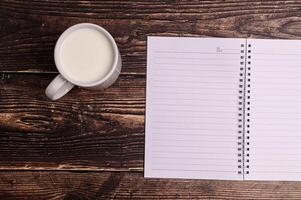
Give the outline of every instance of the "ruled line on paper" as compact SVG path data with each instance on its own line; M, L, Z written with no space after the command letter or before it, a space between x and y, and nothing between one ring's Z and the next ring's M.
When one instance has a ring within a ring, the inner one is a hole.
M166 103L157 103L153 105L162 106L181 106L190 107L194 107L197 105L189 104L184 104L180 103L176 104ZM215 108L238 108L238 106L226 105L212 105L206 104L208 105L204 104L206 105L202 104L200 104L198 105L204 106L208 108L208 107Z
M295 62L300 63L301 61L301 59L290 59L292 58L288 59L282 60L284 59L276 61L279 62L285 62L286 63L291 62ZM257 61L267 61L269 64L271 61L271 59L269 58L265 58L267 57L261 58L257 57L256 60Z
M219 134L221 135L209 134L201 134L203 135L198 134L194 134L188 133L190 134L184 133L186 134L180 133L181 134L177 133L161 133L155 132L154 135L158 135L162 136L167 135L165 136L172 135L176 136L180 135L183 136L183 135L187 136L191 136L191 137L195 136L204 137L218 137L222 138L225 137L231 137L229 138L237 137L237 133L236 135L225 135Z
M268 169L269 170L259 171L254 170L256 171L253 170L252 173L273 173L277 174L280 173L293 174L297 174L301 173L301 171L291 171L287 170L283 171L275 171Z
M203 64L197 63L185 63L187 62L183 63L166 63L158 62L153 64L155 64L155 66L169 65L174 66L181 66L185 65L185 67L190 66L200 66L198 67L205 66L212 66L227 67L231 67L235 66L234 64L222 64L202 63ZM237 63L236 62L236 66L239 66L239 63ZM155 69L159 69L157 68L159 67L155 68ZM174 71L177 69L172 70ZM215 72L217 72L216 69Z
M200 91L198 92L183 92L185 91L179 92L175 91L173 92L169 91L168 93L168 91L164 92L160 91L154 91L153 94L177 94L192 95L196 94L199 95L206 96L210 95L219 96L228 96L233 97L233 94L225 93L208 93L206 90L206 93L201 93ZM238 94L237 97L238 99Z
M271 97L269 96L282 97L301 97L301 94L268 94L267 96ZM256 94L256 96L262 97L266 96L264 94L266 93L260 93L253 90L252 93L255 94Z
M156 76L157 77L165 77L165 78L170 76L175 77L180 77L184 78L182 77L189 78L203 78L199 76L201 75L194 74L188 75L182 74L162 73L161 73ZM233 78L238 78L238 72L237 75L225 75L223 76L215 74L210 75L206 75L205 78L220 78L236 80L236 79Z
M155 85L152 87L157 87L162 89L163 88L171 89L169 88L181 89L196 89L201 90L199 89L210 90L223 90L221 91L229 90L237 92L238 89L236 88L229 88L223 87L211 88L207 86L208 87L193 87L185 86L187 87L181 86L172 86L168 85L167 87L167 85L163 86Z
M223 143L223 141L225 145L228 142L232 142L232 140L210 140L206 139L206 140L201 139L203 140L197 139L199 140L195 139L194 140L184 139L175 139L171 138L163 139L165 138L162 138L158 139L152 139L152 141L162 141L177 142L204 142L208 143L212 142Z
M273 80L269 80L269 82L265 82L261 81L260 80L255 83L252 84L255 85L253 84L257 85L266 86L272 87L276 87L280 85L281 86L286 86L290 87L290 86L295 83L291 81L289 82L285 81L285 82L282 81L281 83L279 80L275 80L275 79ZM176 81L174 82L178 82L180 81ZM299 81L298 78L297 81ZM278 99L273 99L276 100Z
M279 120L285 120L292 121L296 121L300 122L301 118L299 117L295 117L291 118L287 117L272 117L266 118L268 117L262 117L259 115L257 115L256 118L257 119L252 121L252 122L256 122L257 123L262 122L262 120L270 121Z
M170 171L192 171L207 172L218 172L223 173L228 172L237 173L237 171L223 170L201 170L185 169L178 169L162 168L152 168L152 170L165 171L163 170Z
M283 144L283 141L273 141L269 140L268 143L271 144ZM256 143L259 144L264 144L268 141L259 140L256 140ZM300 141L290 141L289 143L291 144L289 145L300 144ZM293 155L300 156L300 153L292 153L290 154L287 153L283 154L283 155L288 155L286 156ZM276 153L276 154L273 155L276 155L282 155L281 153ZM272 155L274 154L273 153L269 153L269 155ZM265 154L263 153L262 153L263 155Z
M261 158L257 158L253 160L258 161L266 161L270 162L274 161L278 161L282 163L289 162L301 162L301 159L275 159L267 158L263 158L259 159Z
M267 167L274 168L286 166L288 165L285 163L281 163L283 164L277 164L263 165L259 164L256 166L261 167ZM297 164L299 165L294 164L290 164L290 167L297 167L301 168L301 165Z
M159 129L165 130L163 129L174 130L185 130L189 131L193 130L206 131L233 131L233 132L235 131L236 133L237 129L225 129L227 128L219 129L214 128L210 129L198 128L182 127L183 128L179 127L158 127L154 126L151 128L156 130L157 129L161 130Z
M209 125L215 124L217 123L211 122L212 123L208 122L199 122L185 121L187 122L183 121L171 121L169 120L168 122L164 121L152 121L153 123L158 124L195 124L202 125L206 125L210 124ZM234 123L228 122L229 123L225 122L223 123L219 122L220 125L231 125Z
M157 150L153 150L152 152L157 153L174 153L189 154L194 154L203 155L201 154L205 155L203 154L208 155L228 155L228 153L218 152L214 152L206 151L208 152L194 151L185 151L181 150L173 151L162 150L158 151Z
M199 153L200 150L212 151L210 150L218 151L222 151L224 150L236 152L237 150L237 148L232 146L231 148L231 146L227 147L223 146L221 147L217 146L213 146L207 147L209 146L202 147L204 146L198 147L197 148L193 146L192 147L192 149L190 149L191 147L187 146L181 146L177 145L171 146L154 145L152 146L153 148L164 149L172 147L177 148L179 151L188 150L196 149ZM162 152L161 149L160 152Z
M259 104L259 102L255 104L253 102L253 105L256 105L256 109L259 108L263 108L265 111L271 109L277 109L281 112L284 109L286 109L286 112L290 112L294 113L294 110L299 109L301 109L301 106L294 106L296 107L288 105L276 106L268 106L270 105L265 106L261 104Z
M160 129L165 130L163 129L172 130L184 130L191 131L195 130L204 131L217 131L216 127L220 127L220 130L225 129L225 131L229 130L231 129L226 129L232 126L226 125L220 125L217 123L215 127L216 128L207 128L214 124L200 124L200 126L194 127L192 128L190 125L189 127L185 126L187 124L185 124L178 126L173 126L175 125L169 126L158 126L156 123L156 126L153 126L153 129L156 130ZM164 125L166 125L165 123ZM169 125L168 123L167 125Z
M237 80L234 82L224 81L220 82L214 81L215 82L211 81L207 81L193 80L168 80L164 79L162 80L158 79L154 79L155 83L162 83L160 84L167 83L191 83L206 84L210 83L211 84L222 84L229 85L233 86L233 85L237 86L238 82L238 80Z
M223 100L223 102L219 101L212 101L210 106L208 103L207 105L208 101L200 100L199 101L200 104L197 106L205 106L215 108L233 108L233 107L237 108L237 106L235 106L234 107L233 102L232 103L231 101L232 105L225 106L223 105L219 105L225 103ZM177 99L176 101L182 102L181 103L180 105L164 103L166 101L164 101L161 103L157 103L156 106L178 106L193 107L197 107L193 105L189 105L190 101L188 100L183 100ZM221 117L212 117L208 116L208 118L214 119L213 118L217 119ZM212 105L215 103L217 105ZM156 102L160 102L158 101L153 101ZM192 104L195 102L191 102ZM182 103L183 101L183 105ZM207 104L204 104L205 103Z
M198 112L207 113L224 113L233 114L233 112L231 111L220 111L222 110L215 111L205 110L207 111L202 110L204 111L198 110L187 110L171 109L154 109L154 111L160 111L165 112L163 111L178 112L187 112L185 113L189 112L187 113L191 112L191 113L195 112L200 113Z
M185 160L189 159L196 160L200 160L200 157L188 157L190 156L181 157L177 156L175 157L169 156L171 157L161 156L152 156L152 158L157 159L181 159ZM218 161L224 160L227 161L233 161L237 162L237 159L225 158L202 158L202 161L213 161L211 160Z
M214 58L210 58L206 57L205 60L204 58L188 57L155 57L156 60L159 59L177 60L199 60L203 61L206 60L206 61L210 60L211 62L211 60L215 61L218 59ZM226 58L221 58L218 60L223 61L233 61L233 58L228 59Z
M260 70L260 68L258 69L251 69L254 73L254 70L261 71L262 69L266 69L266 71L271 70L269 69L278 69L274 72L277 72L277 70L279 71L282 71L280 70L284 68L289 72L291 70L295 70L301 67L298 65L287 65L283 64L275 65L270 65L256 64L262 67ZM273 72L273 70L270 71Z
M281 150L296 150L300 151L301 149L301 148L295 147L290 147L292 148L288 147L281 147ZM255 146L257 148L260 148L260 145L257 145L257 147ZM269 138L267 137L265 137L265 138ZM268 136L270 137L272 136ZM267 145L266 147L268 147ZM255 137L256 137L256 136L255 135ZM263 137L263 138L264 138L264 137Z
M279 72L277 73L281 72L282 74L283 70L268 70L262 71L264 70L259 70L260 73L274 73L275 71L275 73ZM292 71L286 70L286 73L289 74L301 74L301 71ZM286 66L286 68L289 67L291 66Z
M233 73L238 71L236 70L216 70L200 69L189 69L189 71L200 72L216 72L229 73ZM164 69L158 68L153 68L154 70L161 71L168 71L172 70L174 72L181 72L185 71L183 72L187 71L187 69L183 69L167 68L162 68ZM186 67L187 67L186 63L185 66ZM214 66L216 66L215 64Z
M258 110L256 114L260 114L258 113L265 114L292 114L292 113L296 116L297 115L301 115L301 112L297 112L283 111L274 111L276 110L272 111L266 111L266 108L265 110L261 110L260 113Z
M259 155L255 156L253 155L254 158L259 157L273 157L277 156L277 158L281 159L281 157L287 157L291 156L296 157L294 156L299 157L300 154L296 153L291 153L287 151L283 152L278 151L277 153L276 151L271 153L267 152L261 152L261 155L257 156ZM271 147L273 146L268 146L271 148L269 149L275 148L275 146ZM262 148L259 150L263 150ZM257 140L256 143L258 143ZM266 142L268 142L267 140ZM255 154L255 151L254 152Z
M212 164L208 164L202 163L199 164L195 163L186 163L178 162L174 163L166 162L154 162L153 165L171 165L175 166L173 165L180 166L206 166L204 167L208 166L212 166ZM215 166L220 167L233 167L233 164L229 165L231 164L226 165L228 164L215 164Z
M158 102L175 101L185 102L189 102L193 101L192 102L196 101L201 103L214 102L218 104L219 103L223 103L227 102L228 103L232 103L233 105L233 100L229 99L221 100L220 99L208 98L207 99L201 98L195 97L197 98L182 98L181 96L179 97L174 98L176 99L172 99L169 97L152 98L152 99L154 102Z
M261 99L257 97L258 98L254 98L254 101L259 102L265 102L263 103L270 102L276 102L285 103L296 102L300 102L300 99L292 99L286 98L288 99L284 98L286 99L279 99L269 98Z
M279 56L279 55L282 56L280 55L287 56L301 56L301 54L286 53L271 53L271 51L267 52L269 53L265 52L260 52L258 51L254 52L253 50L252 55L259 55L272 56L276 56L274 55Z
M221 50L226 51L240 51L242 49L238 48L224 48Z
M297 62L296 65L288 64L281 64L269 63L265 63L264 65L260 63L255 64L259 66L257 67L260 67L264 68L269 69L269 67L274 68L278 68L278 67L280 68L284 67L286 68L291 67L295 68L294 67L298 68L300 67ZM255 70L263 70L260 68L258 69ZM277 59L276 60L277 62Z
M173 118L186 118L201 119L218 119L225 120L225 118L223 117L213 117L207 116L209 117L205 116L207 117L196 116L182 115L176 116L178 115L155 115L157 114L153 115L159 118L166 118L164 117ZM235 120L238 118L230 118L230 121L231 120ZM229 118L227 118L228 120L229 120ZM301 118L300 119L301 121Z
M217 156L215 157L222 156L226 156L230 153L228 152L237 153L237 149L233 148L203 148L195 149L197 148L188 149L186 148L174 147L177 148L177 151L166 151L167 147L163 148L164 147L156 147L152 146L152 148L158 148L158 151L153 151L151 152L155 155L165 155L163 154L174 155L178 154L187 155L195 155L200 156L200 159L205 156ZM227 151L227 153L214 153L214 151ZM196 151L193 151L194 150Z
M178 145L172 144L167 144L169 145L165 144L164 145L162 144L153 144L154 147L171 147L169 146L176 147L184 147L182 148L191 147L206 148L217 148L214 146L205 146L201 145L203 146L197 145L182 145L176 144ZM221 146L221 148L232 149L234 150L233 146Z
M281 126L292 127L297 126L301 127L301 126L300 122L296 123L292 123L284 122L283 121L276 124L275 124L272 122L266 122L258 121L256 122L261 124L261 125L276 126Z
M195 133L194 134L188 133L182 133L184 132L178 133L173 133L175 134L170 133L154 132L154 138L156 138L156 136L163 137L168 137L174 135L176 137L178 136L196 138L213 138L211 137L216 138L216 137L223 138L233 138L237 137L237 133L236 135L231 134L227 135L222 135L221 133L219 134L206 134L202 135ZM172 145L171 143L170 145Z
M287 80L294 79L298 79L299 81L300 77L298 76L289 76L283 77L285 76L280 76L281 75L277 74L278 76L272 76L271 72L268 76L269 76L269 79ZM257 75L256 79L257 78L267 78L266 76L262 75Z
M201 99L198 101L186 99L182 99L178 98L180 99L153 99L153 102L156 103L159 108L158 109L164 109L164 107L163 108L161 107L166 105L163 105L166 103L171 106L174 104L170 104L167 102L178 102L184 105L181 105L186 109L192 106L189 106L185 107L185 105L189 105L189 104L197 106L204 106L208 105L208 106L212 105L212 109L213 107L218 108L222 106L224 109L225 108L229 107L231 108L236 107L238 110L238 106L235 105L235 103L236 102L228 101L217 101L211 100L213 101L207 101L203 99ZM230 105L225 106L224 107L225 103L227 103ZM216 118L222 117L224 116L216 116ZM184 116L183 113L178 113ZM178 107L181 109L183 109L183 107ZM211 102L210 103L210 104L207 103ZM199 114L202 115L202 113ZM209 118L211 117L209 116L208 116ZM238 102L236 103L237 104L238 104ZM163 117L162 113L161 114ZM190 115L185 115L188 116ZM161 104L162 106L160 106ZM169 107L168 109L170 109Z
M278 129L264 128L258 128L254 129L253 127L252 131L263 132L271 131L275 132L276 131L280 131L278 130L294 133L300 133L300 130L298 129L288 129L290 128L279 129L279 127L276 128Z
M287 132L286 136L277 136L279 135L275 136L271 133L269 134L265 133L264 135L262 134L259 136L262 138L271 138L273 135L273 138L301 138L301 135L295 134L296 135L287 134L290 132ZM254 134L253 132L252 135L256 136L255 132ZM298 131L297 133L299 133ZM286 146L285 148L287 148ZM301 147L300 148L301 150Z
M287 88L278 88L264 87L259 88L261 89L257 88L257 91L261 91L264 90L268 92L278 92L278 91L282 92L290 91L295 92L296 90L297 89ZM281 93L283 94L285 93Z
M180 53L187 54L207 54L222 55L240 55L240 53L239 52L235 53L229 53L213 52L197 52L181 51L155 51L153 52L159 54L163 53L167 54L167 53L182 54Z

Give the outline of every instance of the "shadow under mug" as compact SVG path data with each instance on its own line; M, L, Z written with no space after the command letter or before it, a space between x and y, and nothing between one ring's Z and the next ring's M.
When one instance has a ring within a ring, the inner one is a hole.
M59 38L55 46L54 54L54 58L56 66L60 74L56 76L56 77L47 87L45 92L46 96L52 100L56 100L60 98L66 94L76 85L80 87L88 89L101 90L106 88L112 85L117 79L120 73L121 69L121 57L117 46L115 41L108 31L100 26L94 24L88 23L75 24L77 25L72 26L63 32L63 33ZM67 36L73 32L83 28L87 28L96 30L105 35L111 44L113 48L113 63L109 72L106 76L92 83L78 83L75 81L70 79L70 77L64 72L61 59L59 55L60 55L62 46Z

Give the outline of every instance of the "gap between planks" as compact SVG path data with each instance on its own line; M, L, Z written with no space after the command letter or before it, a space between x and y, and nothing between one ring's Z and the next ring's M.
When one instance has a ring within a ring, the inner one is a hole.
M58 72L54 72L48 71L50 72L44 71L0 71L0 73L5 74L3 73L8 74L59 74ZM121 72L120 75L123 76L132 75L143 76L147 75L145 73L141 73L129 72Z
M105 168L101 168L97 169L93 168L85 168L79 169L81 168L77 168L71 169L73 168L67 169L51 168L51 169L35 167L36 168L29 168L23 167L25 168L0 168L0 172L17 171L49 171L66 172L70 171L75 172L129 172L138 173L142 173L144 172L144 168L133 168L123 169Z

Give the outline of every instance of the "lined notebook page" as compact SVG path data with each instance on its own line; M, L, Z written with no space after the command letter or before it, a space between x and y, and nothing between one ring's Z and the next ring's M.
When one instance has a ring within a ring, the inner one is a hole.
M248 39L249 48L250 64L247 65L251 68L249 74L250 82L250 105L249 116L247 117L250 121L247 136L249 135L249 157L245 156L249 161L249 174L245 174L245 179L260 180L301 180L301 41L287 40L264 40Z
M145 177L179 178L226 179L242 180L242 174L239 174L238 152L238 118L239 86L241 59L243 46L245 43L245 39L188 38L154 37L148 37L147 61L146 134L145 159Z

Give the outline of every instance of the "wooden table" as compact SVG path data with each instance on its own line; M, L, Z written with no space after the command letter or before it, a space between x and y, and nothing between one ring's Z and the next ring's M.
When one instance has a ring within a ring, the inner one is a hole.
M146 37L150 35L171 36L281 38L301 39L301 1L293 0L286 1L234 0L194 1L156 0L148 2L136 0L130 1L66 1L52 0L42 1L0 0L0 153L0 199L152 199L201 199L214 198L225 199L269 199L273 197L281 199L301 199L301 182L270 182L158 179L143 179L144 149L144 122L146 66ZM57 74L53 59L53 49L58 36L69 26L83 22L89 22L98 24L106 28L114 36L120 49L123 62L122 74L114 86L104 91L89 91L77 88L59 101L49 101L44 94L45 87Z

